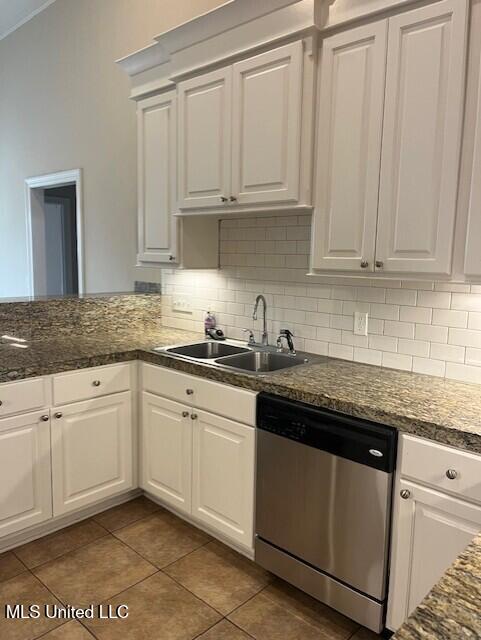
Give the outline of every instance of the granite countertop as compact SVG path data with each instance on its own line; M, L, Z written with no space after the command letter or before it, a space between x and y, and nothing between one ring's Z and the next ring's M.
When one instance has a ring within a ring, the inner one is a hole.
M457 559L412 614L393 636L392 640L453 640L457 639L474 640L481 638L481 535L480 533Z
M144 330L136 326L129 329L105 331L80 335L60 335L54 340L29 342L26 349L0 344L0 383L29 377L45 375L76 369L138 359L218 381L257 391L265 391L300 401L393 426L406 433L410 433L481 454L481 388L477 385L458 382L439 378L334 359L260 376L228 371L207 365L173 358L167 354L151 351L155 347L190 342L202 339L202 334L167 328Z

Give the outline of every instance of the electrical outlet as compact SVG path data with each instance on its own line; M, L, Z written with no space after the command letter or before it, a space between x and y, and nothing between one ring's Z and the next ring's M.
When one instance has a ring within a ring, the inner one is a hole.
M193 313L191 302L189 297L185 296L175 296L172 301L172 310L178 312L189 314Z
M368 336L368 313L360 312L354 312L354 334L361 336Z

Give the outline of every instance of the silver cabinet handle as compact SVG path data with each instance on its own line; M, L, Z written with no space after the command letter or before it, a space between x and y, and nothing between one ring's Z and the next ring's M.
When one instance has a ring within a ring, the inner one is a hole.
M369 262L365 260L362 260L360 264L361 268L364 269L368 268L369 264Z
M229 198L230 202L236 202L237 200L237 198L233 196L229 196L231 197Z
M182 417L186 418L187 417L189 416L189 412L187 411L182 411Z
M400 493L401 498L405 499L409 499L411 495L411 492L407 489L402 489Z
M384 265L383 261L381 261L377 260L375 263L376 268L381 269L382 269Z
M452 469L448 469L446 472L446 477L451 480L453 480L457 478L458 474L456 470Z
M41 421L45 422L49 421L49 415L42 415L40 418Z
M220 196L221 203L222 202L227 202L228 200L228 198L224 196Z
M63 414L60 412L56 412L54 415L55 418L58 419L62 418Z
M193 389L189 388L186 389L186 394L189 395L193 395L194 392Z
M190 416L192 420L196 420L198 417L198 415L194 413L192 413L191 416Z
M99 380L94 380L92 383L93 386L95 387L99 387L101 385L101 381Z

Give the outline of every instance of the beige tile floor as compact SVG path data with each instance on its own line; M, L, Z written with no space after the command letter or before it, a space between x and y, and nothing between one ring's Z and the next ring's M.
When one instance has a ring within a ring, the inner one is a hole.
M374 640L378 637L355 623L272 576L250 561L142 497L102 513L90 519L0 555L0 640L7 640L138 640L314 640ZM123 620L102 619L71 621L47 619L6 620L5 603L68 604L78 606L89 604L129 605L129 617Z

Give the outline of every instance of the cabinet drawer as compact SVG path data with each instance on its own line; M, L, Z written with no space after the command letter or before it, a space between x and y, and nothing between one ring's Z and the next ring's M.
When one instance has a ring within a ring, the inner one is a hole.
M65 404L129 390L131 385L130 376L130 366L126 364L112 366L98 367L54 376L53 381L53 400L55 405Z
M46 383L45 379L39 378L4 384L0 385L0 417L26 412L40 408L47 404Z
M215 382L175 371L159 366L143 364L142 386L144 391L163 396L185 403L189 403L191 406L247 424L254 426L256 414L256 393L254 392Z
M447 492L481 503L481 484L478 480L481 476L481 456L418 438L404 435L402 438L401 475L430 485ZM453 471L453 478L448 477L448 471Z

